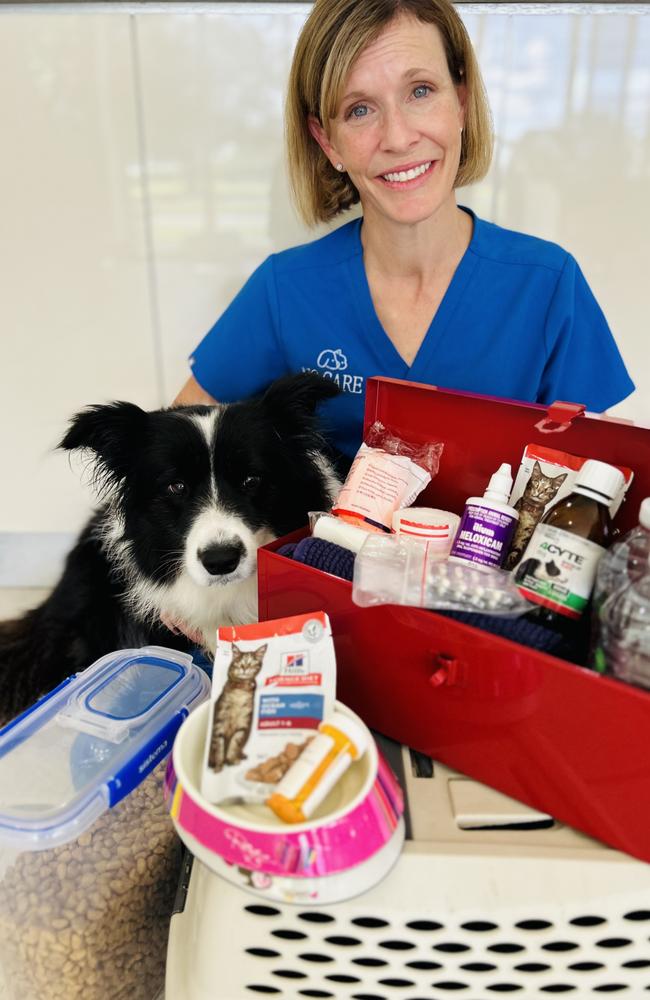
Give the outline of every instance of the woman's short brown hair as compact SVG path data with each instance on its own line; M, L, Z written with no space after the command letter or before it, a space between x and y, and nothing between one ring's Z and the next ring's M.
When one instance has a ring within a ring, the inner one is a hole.
M308 224L325 222L359 201L359 194L347 175L339 173L331 164L308 130L308 117L315 116L325 128L335 115L344 84L355 60L396 16L406 14L437 27L442 37L451 78L456 85L466 84L467 98L459 168L455 181L456 187L480 180L489 170L493 143L491 114L475 54L466 29L450 0L316 0L297 42L290 73L285 118L289 176L292 190L299 212Z

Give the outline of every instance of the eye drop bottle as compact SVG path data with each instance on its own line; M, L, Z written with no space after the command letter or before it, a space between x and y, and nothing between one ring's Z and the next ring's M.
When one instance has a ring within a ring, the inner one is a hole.
M365 753L369 733L354 720L340 712L334 712L320 723L318 734L305 748L277 785L273 794L265 802L281 820L288 823L304 823L314 812L353 760L358 760Z
M475 564L499 568L505 559L519 516L519 512L508 504L513 481L510 465L504 462L492 476L483 497L472 497L468 498L451 550L450 559L465 561Z

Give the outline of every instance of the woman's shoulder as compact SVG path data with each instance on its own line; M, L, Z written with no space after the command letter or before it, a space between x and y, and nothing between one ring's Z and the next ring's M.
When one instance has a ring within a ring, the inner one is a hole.
M470 249L479 256L506 265L543 268L558 272L563 270L572 257L563 247L551 241L481 219L474 215L474 232Z
M362 252L359 234L360 220L356 218L343 224L312 241L275 253L272 258L276 273L285 274L300 270L315 268L321 269L328 266L335 266Z

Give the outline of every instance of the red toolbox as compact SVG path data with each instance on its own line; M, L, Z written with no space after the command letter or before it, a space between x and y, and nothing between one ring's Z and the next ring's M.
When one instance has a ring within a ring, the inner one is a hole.
M260 620L323 609L330 615L337 654L339 698L362 716L369 726L515 798L642 860L650 861L650 693L427 610L391 605L361 608L352 602L350 583L280 555L277 548L307 533L303 530L261 548L258 560ZM624 533L636 523L640 501L650 494L650 429L584 416L582 406L558 403L548 408L376 377L367 382L365 428L377 420L410 441L442 440L445 445L438 474L416 502L461 513L468 496L482 494L491 475L501 462L510 462L515 474L526 444L533 442L634 469L635 479L614 524Z

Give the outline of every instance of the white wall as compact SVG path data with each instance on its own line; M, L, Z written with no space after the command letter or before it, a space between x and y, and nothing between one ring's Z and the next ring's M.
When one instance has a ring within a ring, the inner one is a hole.
M259 261L270 252L310 237L297 221L288 203L282 157L282 99L292 48L309 5L243 3L200 7L52 6L0 7L0 332L0 460L0 583L48 583L56 569L58 556L91 507L91 498L65 456L52 451L71 413L89 403L124 397L149 407L168 403L187 376L186 356ZM498 143L493 169L483 184L460 193L459 199L494 221L558 241L576 255L608 317L639 391L614 412L650 426L650 368L648 364L650 228L650 6L527 7L511 5L459 7L478 51L494 113Z

